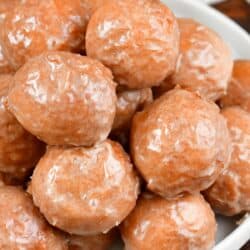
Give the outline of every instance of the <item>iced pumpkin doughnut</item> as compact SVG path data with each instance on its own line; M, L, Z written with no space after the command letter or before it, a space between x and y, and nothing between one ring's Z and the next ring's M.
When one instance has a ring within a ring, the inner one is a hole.
M0 34L0 39L4 54L14 68L17 69L25 63L28 59L38 55L45 51L50 50L77 51L81 51L84 45L84 39L88 16L88 10L83 0L48 0L44 1L36 0L26 0L19 3L19 4L11 8L3 23Z
M223 107L237 105L249 112L250 112L250 60L238 60L234 62L233 74L229 86L228 91L226 96L222 98L220 102Z
M227 45L215 32L195 21L191 19L180 19L178 20L181 35L180 44L180 55L179 55L175 73L171 79L170 84L179 85L184 88L191 91L197 92L206 98L214 101L225 95L228 87L228 83L231 77L233 62L230 49Z
M31 171L45 151L45 145L37 139L32 135L25 130L16 119L10 112L7 107L6 103L6 99L8 92L9 87L13 80L13 77L10 75L0 75L0 172L4 173L4 176L8 179L16 179L21 181L30 174Z
M9 250L19 250L23 249L32 250L68 250L67 245L65 239L63 238L49 226L37 209L33 204L31 199L27 193L18 188L14 187L0 187L0 249Z
M231 107L223 110L222 115L226 118L232 140L233 151L229 167L219 176L213 186L208 189L205 193L207 199L213 208L219 213L230 216L238 214L242 212L250 211L250 114L238 107Z
M84 236L70 235L68 236L69 244L69 250L109 250L109 249L115 238L115 235L113 230L105 234L101 234L90 236Z
M40 210L51 224L69 233L79 235L92 235L100 233L105 233L115 226L119 225L124 218L129 214L134 207L136 202L138 191L138 180L133 170L128 156L119 144L106 139L103 143L98 144L91 148L85 148L81 147L75 148L71 148L49 147L45 155L38 164L34 172L32 179L32 190L33 200Z
M8 12L9 11L20 1L18 0L9 0L7 1L3 0L1 1L0 2L0 25L1 29L3 29L2 24L5 19ZM2 74L13 73L14 71L13 67L10 65L9 61L8 61L3 53L3 49L0 43L0 74Z
M228 131L225 120L220 114L219 108L213 103L201 98L194 93L179 89L174 89L160 97L143 111L136 114L133 119L131 131L131 154L135 164L147 183L147 187L152 191L166 197L174 197L186 193L196 193L209 187L216 179L223 170L228 166L231 153L231 145Z
M9 105L12 112L26 129L48 144L57 145L79 145L90 146L97 142L105 140L111 130L116 110L116 85L112 80L112 75L110 71L97 61L89 58L67 52L47 52L37 57L32 59L23 66L16 74L14 78L14 82L9 94Z
M145 88L157 85L171 73L174 71L179 49L179 31L176 19L170 10L158 0L143 0L133 1L113 1L100 7L93 15L90 20L87 30L86 39L86 50L88 56L98 59L111 69L117 82L130 88Z
M127 217L120 227L122 236L125 243L125 250L151 250L153 245L153 249L162 250L174 249L175 250L191 249L200 250L212 250L215 241L216 223L214 214L210 206L205 201L201 195L188 195L176 199L168 200L149 194L145 194L140 199L132 213Z
M114 131L112 132L123 131L128 131L130 127L131 121L133 117L136 112L142 110L142 109L153 101L152 90L149 88L145 89L135 90L124 90L118 91L117 96L116 114L112 129Z

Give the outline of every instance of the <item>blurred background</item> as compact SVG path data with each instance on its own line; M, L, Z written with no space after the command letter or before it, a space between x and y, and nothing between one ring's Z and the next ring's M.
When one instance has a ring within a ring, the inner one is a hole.
M210 4L217 9L236 21L238 23L250 33L250 0L200 0L198 1L202 1L205 3Z

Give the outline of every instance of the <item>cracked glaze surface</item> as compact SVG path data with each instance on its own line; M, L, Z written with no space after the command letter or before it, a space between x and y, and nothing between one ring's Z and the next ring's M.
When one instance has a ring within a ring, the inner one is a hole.
M148 194L144 194L139 200L136 207L130 215L126 219L120 227L122 236L125 243L125 250L151 250L153 245L153 249L162 250L209 250L213 247L215 238L216 226L215 216L209 205L205 201L201 195L189 195L176 199L168 200Z
M119 1L113 4L112 2L101 7L95 12L90 21L87 29L86 40L86 50L88 56L98 59L111 69L117 82L130 88L145 88L157 85L168 75L174 71L176 61L179 49L179 31L176 19L170 10L163 4L156 0L139 0L135 3L131 0L127 1Z
M84 37L88 18L88 9L84 1L78 0L48 0L44 1L36 0L23 0L15 7L13 7L6 17L0 32L0 38L4 53L4 54L14 68L17 69L23 65L29 58L36 56L47 50L80 51L84 45Z
M9 107L22 125L33 134L50 145L79 145L90 146L107 138L112 126L116 109L116 95L115 91L116 85L112 80L112 75L110 71L97 61L89 58L67 52L47 52L39 56L32 59L21 68L16 74L14 78L14 84L10 90L9 97Z
M229 47L215 32L195 21L191 19L178 19L181 34L180 45L180 54L178 58L175 74L173 76L171 80L171 84L179 85L188 90L196 92L210 100L216 100L225 95L228 87L228 83L231 77L233 62L231 52Z
M2 175L11 181L11 177L12 177L21 181L28 175L43 154L45 150L43 143L39 141L22 127L13 115L9 111L6 104L7 102L7 95L9 87L12 84L13 78L11 75L0 75L0 128L1 126L0 135L0 172L6 173Z
M0 248L7 250L67 250L66 241L49 226L45 220L41 215L38 210L33 204L31 199L27 193L18 188L14 187L0 187Z
M165 197L173 197L186 192L194 193L207 188L213 183L221 172L228 166L231 153L231 143L225 120L219 113L219 108L213 103L201 98L194 93L179 89L175 89L162 96L149 106L142 112L137 113L133 119L131 131L131 153L136 166L146 181L149 189Z
M108 140L91 148L72 148L66 149L55 147L50 147L45 155L40 161L35 170L32 179L32 194L35 203L51 224L68 232L79 235L91 235L101 233L105 233L115 226L119 225L124 218L128 215L135 205L138 193L138 180L134 172L128 156L123 150L121 146L117 143Z
M229 86L227 95L221 99L220 104L224 107L236 105L240 106L240 107L249 112L250 112L250 60L238 60L234 62L234 66L232 78L230 83Z
M250 211L250 114L240 108L234 107L223 109L222 115L226 118L232 140L233 151L229 167L218 177L214 185L205 192L206 197L214 209L219 213L230 216L245 212Z

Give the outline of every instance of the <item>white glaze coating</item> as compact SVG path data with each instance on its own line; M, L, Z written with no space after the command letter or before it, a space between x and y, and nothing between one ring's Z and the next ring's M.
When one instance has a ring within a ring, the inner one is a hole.
M105 140L110 132L114 119L116 107L116 96L115 89L116 85L112 80L112 75L110 71L97 61L89 58L67 52L46 52L40 56L33 58L20 69L15 76L14 80L14 84L10 90L9 97L9 107L22 125L29 131L48 144L57 145L81 145L90 146L97 142Z
M149 106L142 112L137 113L133 120L131 132L131 154L138 169L146 181L149 189L163 196L170 197L174 197L186 192L194 193L208 188L216 179L221 172L228 166L231 153L231 142L229 138L229 133L224 119L219 113L219 108L213 103L208 102L195 94L185 90L175 89L162 96Z
M174 70L179 48L179 32L176 19L170 10L158 0L139 0L137 1L129 0L127 1L115 1L101 7L95 12L90 20L87 30L86 39L86 50L88 56L98 59L111 69L117 82L130 88L145 88L157 85L168 75L172 73Z
M132 166L127 155L118 144L111 141L106 141L91 148L72 148L66 149L54 147L50 147L45 155L41 160L35 170L32 179L32 192L34 201L51 224L70 233L81 235L91 235L101 233L105 233L115 226L119 225L121 221L125 218L135 205L138 193L138 180L133 171Z

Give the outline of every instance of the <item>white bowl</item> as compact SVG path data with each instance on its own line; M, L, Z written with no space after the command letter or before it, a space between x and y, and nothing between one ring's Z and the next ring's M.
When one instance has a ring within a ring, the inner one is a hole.
M234 22L221 13L199 1L195 0L160 0L164 3L179 17L188 17L192 18L209 27L216 31L230 46L233 52L234 58L250 59L250 35ZM217 244L213 250L239 250L250 238L250 217L246 217L238 227L237 220L233 218L226 218L222 216L217 216L218 230L216 240ZM121 250L121 247L117 247L113 250Z

